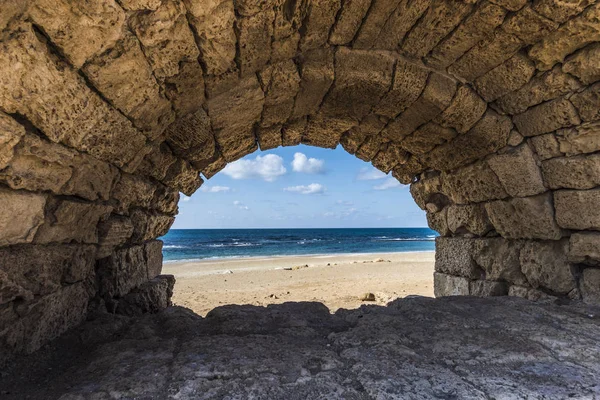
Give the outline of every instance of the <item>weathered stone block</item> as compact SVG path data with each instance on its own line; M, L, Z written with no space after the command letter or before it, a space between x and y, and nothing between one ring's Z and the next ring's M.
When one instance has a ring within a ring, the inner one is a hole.
M0 188L0 216L0 246L4 246L21 243L27 243L33 240L39 228L44 222L44 211L46 203L46 196L22 191L16 191Z
M539 41L555 30L560 25L555 22L535 12L530 6L526 6L517 12L509 16L503 24L502 28L509 33L514 35L520 39L526 44L533 44Z
M371 4L371 0L351 0L343 2L343 4L331 33L329 40L331 44L338 45L344 45L350 43L356 34L361 25L366 14Z
M590 84L600 80L600 44L592 44L582 49L566 60L562 67L563 71L577 77L585 84Z
M163 249L163 242L159 240L153 240L144 244L144 257L147 267L148 279L152 279L161 274L162 269L163 261L162 247Z
M122 174L119 180L115 185L112 196L116 203L114 211L119 214L127 214L129 209L132 207L150 208L155 189L152 183L148 180L136 175L126 174Z
M499 115L490 109L484 115L467 133L458 136L449 143L439 146L423 157L423 163L437 170L451 170L475 161L480 159L499 150L506 145L513 126L509 117Z
M540 75L535 76L526 84L516 91L507 94L499 98L496 102L499 108L507 113L515 115L525 112L528 108L553 99L579 89L581 85L578 80L562 71L560 66L556 66L555 68Z
M72 241L83 243L89 243L94 244L98 243L97 227L100 220L104 218L110 214L112 207L108 206L69 200L49 199L46 209L46 218L43 224L38 229L33 242L42 244L51 243L68 243Z
M542 162L542 168L544 180L549 188L554 189L568 188L569 189L591 189L600 185L600 155L596 154L586 156L564 157L550 159Z
M107 300L116 297L123 297L134 288L148 281L148 265L145 256L145 244L117 250L109 256L98 261L97 274L99 295Z
M433 202L438 204L438 210L444 207L448 201L446 198L443 202L436 201L436 198L443 197L447 197L442 192L442 187L439 174L435 174L437 175L425 176L410 185L410 192L415 202L420 208L424 210L427 204Z
M370 9L365 18L356 36L355 35L353 46L360 49L369 49L376 45L379 36L386 22L401 0L373 0L371 3ZM393 44L393 49L399 45L400 39Z
M433 0L430 6L417 23L413 26L404 39L401 47L404 52L416 58L420 58L426 55L444 38L454 30L473 9L473 1L457 1Z
M595 122L583 124L575 128L571 129L562 130L558 132L557 139L559 143L559 149L568 156L585 153L591 153L600 150L600 123Z
M555 31L551 33L529 50L530 57L535 60L539 70L547 70L551 68L556 64L562 62L564 58L579 49L589 44L600 40L600 4L594 4L586 9L583 13L563 24Z
M202 1L188 0L183 0L188 12L190 23L196 34L197 42L201 52L202 61L206 65L207 73L211 75L219 75L224 73L233 67L236 50L236 39L233 26L235 19L233 0L224 0L207 3Z
M197 170L185 160L179 159L170 166L163 181L167 186L174 188L190 197L202 184L203 181L199 174L199 171Z
M513 239L547 239L558 240L561 236L561 231L554 219L554 210L550 194L543 194L541 195L524 198L515 198L490 202L485 205L489 217L497 232L501 234L504 238Z
M482 236L489 232L493 228L488 218L483 205L481 204L477 204L473 205L452 205L447 208L447 222L449 230L454 233L470 233L478 236Z
M428 226L432 229L436 231L442 236L450 236L451 232L448 227L447 214L449 208L444 208L444 209L436 212L428 211L426 215Z
M444 273L434 272L434 293L435 297L452 296L469 296L469 281L467 278L449 275Z
M505 282L482 280L477 280L469 282L469 295L473 296L482 297L500 296L504 296L508 295L508 284Z
M294 101L299 88L300 79L297 68L293 61L289 60L277 64L269 66L259 73L262 87L265 94L265 104L262 112L261 127L268 127L286 122L290 116L294 105Z
M500 181L509 195L515 197L526 197L542 193L546 191L540 170L537 164L532 151L528 145L524 144L516 148L511 149L501 154L493 156L488 160L488 164Z
M177 161L177 157L172 152L169 146L165 143L160 143L162 144L153 147L152 151L147 154L138 168L136 173L144 176L151 177L162 182L164 180L170 167Z
M302 118L288 122L284 125L281 131L282 141L282 146L292 146L299 145L306 127L307 122L307 118Z
M14 148L25 134L25 130L23 126L15 121L14 119L0 111L0 170L4 169L12 158L14 154Z
M523 242L517 241L511 241L501 238L483 238L474 240L473 260L484 270L486 279L494 281L505 281L519 285L526 285L527 281L525 275L521 272L520 258L520 254Z
M459 134L454 129L443 127L433 122L429 122L419 128L412 134L402 140L401 145L404 149L413 154L422 155L430 151L438 145L449 142Z
M134 230L129 242L134 243L141 243L165 235L168 231L173 223L175 218L172 216L155 213L145 212L141 210L134 210L130 216Z
M449 106L457 90L456 82L440 74L433 73L429 78L428 83L418 99L392 122L388 126L384 131L384 134L391 139L396 141L400 141L413 132L421 125L431 120L437 116Z
M394 118L404 111L418 99L426 85L429 74L427 70L417 65L409 63L401 59L397 59L392 87L383 97L378 104L374 106L373 111L377 114L385 116L389 118Z
M97 89L116 107L133 120L136 127L143 130L150 140L156 139L174 118L170 103L160 92L159 87L137 39L132 35L127 35L114 46L113 48L90 61L83 67L83 71Z
M451 172L446 172L442 173L441 177L443 192L452 199L455 203L462 204L473 202L480 202L508 197L506 191L497 176L486 162L479 162Z
M541 135L530 138L529 142L533 147L538 157L542 160L544 160L556 157L560 157L562 154L560 150L559 143L555 135L553 134L544 134L546 135Z
M341 6L341 0L324 0L312 4L308 9L308 13L303 28L304 32L300 41L300 50L304 51L321 47L326 44L331 28L335 21L337 12Z
M484 114L487 108L487 104L477 93L467 86L460 86L450 105L440 114L433 121L444 127L453 128L460 133L464 133L470 130L481 118Z
M105 1L101 0L90 1L84 5L74 0L43 0L34 2L29 10L30 15L67 57L75 67L79 68L94 55L99 54L112 47L121 36L125 22L125 14L116 1L112 0Z
M490 2L482 3L470 16L469 16L446 38L438 45L433 50L427 60L427 64L437 68L446 68L479 42L491 36L494 31L504 20L507 10Z
M575 0L571 1L553 0L539 0L534 3L533 7L538 13L559 23L564 23L572 17L582 12L592 2L589 0Z
M589 229L596 230L600 230L600 207L597 206L600 204L600 189L594 189L590 190L560 190L554 192L554 204L556 211L556 221L560 227L568 229L584 230Z
M238 39L238 45L237 64L240 69L242 76L253 74L260 70L266 65L270 58L271 39L273 34L273 23L275 16L275 12L272 7L264 9L251 15L238 18L235 25ZM240 2L236 1L234 4L238 7ZM263 2L267 4L271 2Z
M559 241L529 241L524 244L520 253L520 258L521 268L530 285L536 288L540 287L551 290L556 293L566 294L575 288L575 281L571 270L571 266L567 260L567 256L569 249L569 244L567 239Z
M515 116L513 119L520 133L526 136L534 136L554 131L559 129L581 124L581 121L576 110L572 103L566 99L557 99L539 105L530 109L523 113Z
M524 55L519 53L514 56L500 65L478 78L474 83L478 92L486 101L491 102L508 93L517 90L526 84L533 76L535 69L533 63Z
M118 305L116 311L117 314L131 315L140 315L146 313L156 313L172 305L171 300L175 279L173 275L161 275L144 283L133 290L123 298L118 301Z
M186 17L186 9L183 2L172 0L162 1L160 7L153 11L138 12L130 17L129 24L142 44L145 55L153 69L155 76L159 79L163 79L177 75L179 71L179 65L183 62L192 62L197 60L200 54Z
M96 256L99 259L109 256L115 248L121 246L126 243L133 233L133 226L130 220L126 217L112 216L98 224L98 250Z
M276 125L269 127L261 127L257 128L256 133L257 138L259 146L261 151L263 151L276 148L282 145L282 133L281 135L282 125Z
M570 238L569 257L569 261L577 263L582 263L594 265L600 264L600 233L590 232L578 232L572 234Z
M398 165L392 172L392 176L397 179L401 183L407 185L413 183L416 176L426 170L426 168L415 156L411 156L406 163Z
M172 104L175 112L179 118L186 115L194 113L200 110L205 101L205 86L202 68L198 62L195 60L190 62L181 62L179 66L179 73L171 77L165 78L165 94Z
M292 118L297 118L313 114L317 112L334 79L334 53L332 48L324 48L308 52L300 58L300 74L301 78L299 91L296 97Z
M583 270L580 286L581 290L582 298L585 303L589 304L600 305L600 269L592 268L587 268Z
M600 83L591 86L582 92L573 95L570 100L577 109L582 120L588 122L600 120Z
M193 113L180 118L174 123L169 126L165 132L165 136L168 144L175 154L186 159L195 166L197 165L202 166L212 160L216 153L216 147L210 120L204 109L201 109Z
M474 244L474 240L470 239L454 238L448 238L438 237L436 239L435 270L442 273L474 279L481 279L483 271L473 260Z

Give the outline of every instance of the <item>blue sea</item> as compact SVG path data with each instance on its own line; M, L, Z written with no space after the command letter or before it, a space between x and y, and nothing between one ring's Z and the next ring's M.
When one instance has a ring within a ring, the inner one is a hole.
M348 254L422 251L433 251L436 232L427 228L349 228L345 229L197 229L183 230L173 229L161 238L164 243L163 250L164 260L168 262L188 260L297 255Z

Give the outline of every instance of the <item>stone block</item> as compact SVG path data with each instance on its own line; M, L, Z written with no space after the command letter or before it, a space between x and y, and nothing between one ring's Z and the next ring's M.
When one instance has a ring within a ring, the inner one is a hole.
M194 165L204 165L213 159L217 151L210 120L204 109L201 109L193 113L180 118L174 123L169 126L165 132L165 137L168 144L175 154L187 160Z
M84 5L74 0L44 0L35 2L29 10L29 14L36 24L42 27L43 31L51 38L52 42L58 46L61 51L76 68L81 68L83 64L93 56L99 54L112 47L122 34L126 18L125 13L116 1L112 0L105 1L101 0L94 0Z
M527 241L523 246L520 253L520 257L521 269L531 286L535 288L544 288L560 294L566 294L575 288L575 280L571 268L571 264L568 262L567 257L569 250L569 241L565 239L560 241Z
M149 140L155 140L174 119L170 103L161 93L151 68L135 36L128 34L111 49L99 56L94 58L83 67L83 71L94 86L116 107L133 120L136 127L144 131Z
M600 230L600 207L597 206L600 204L600 189L594 189L590 190L560 190L554 192L554 204L556 211L556 220L559 226L566 229L584 230L588 229L595 230Z
M106 257L110 255L116 247L122 246L126 243L133 233L133 226L129 218L117 216L112 216L98 224L98 250L96 256L98 259Z
M481 202L491 200L501 199L508 196L504 187L496 175L486 162L480 162L449 172L442 172L441 177L443 192L456 203L461 204L465 204L473 202Z
M312 3L308 9L308 13L303 25L304 32L300 41L300 48L302 52L308 50L322 47L326 44L332 27L336 19L336 15L341 6L341 0L323 0L318 2Z
M154 185L148 180L136 175L126 174L121 174L120 178L116 184L112 193L112 199L115 200L115 205L114 212L121 214L128 214L128 210L133 207L149 208L151 205L155 190Z
M513 118L515 124L520 133L526 136L534 136L555 131L555 130L581 124L581 121L576 110L572 103L566 99L562 98L543 103L534 107L521 114L517 115Z
M567 73L577 77L585 84L590 84L600 80L600 44L595 43L580 50L566 60L562 67L562 70Z
M574 16L580 13L590 4L590 0L576 0L567 2L560 0L539 0L532 5L535 11L544 16L562 24Z
M594 268L587 268L583 270L580 286L583 302L588 303L586 304L600 305L600 269Z
M530 45L538 42L549 35L552 32L556 30L559 24L539 14L533 10L531 6L526 6L508 17L503 24L502 28L509 33L514 35L520 39L526 44Z
M409 156L399 145L392 142L383 145L380 149L378 153L373 157L372 162L373 166L387 174L398 164L403 164L407 161Z
M565 57L586 46L586 45L600 40L600 4L594 4L587 8L583 13L561 25L558 29L548 35L529 50L529 54L532 59L536 61L537 68L542 71L552 68L555 64L563 62Z
M392 176L397 179L401 183L407 185L413 183L417 175L425 171L426 167L415 157L411 156L406 163L396 166L392 172Z
M177 75L179 71L180 63L196 61L200 54L186 16L187 11L182 1L162 1L161 6L155 10L135 13L129 18L129 25L141 43L146 57L152 67L155 76L160 80Z
M509 195L515 197L526 197L542 193L546 191L540 170L534 157L533 153L527 143L518 147L510 149L508 151L493 156L487 161L489 166L498 177L500 181Z
M560 150L559 142L554 134L546 134L533 137L528 140L532 146L538 157L542 160L544 160L556 157L560 157L562 154Z
M532 301L553 301L557 300L557 297L548 294L540 290L527 287L519 286L515 285L511 285L509 289L508 295L512 297L520 297Z
M401 145L404 149L413 154L422 155L430 151L438 145L449 142L459 134L453 129L444 127L432 122L426 124L421 126L412 134L402 140Z
M163 246L163 242L159 240L152 240L144 244L144 256L147 268L148 279L152 279L159 275L162 272L163 258L162 250Z
M506 200L501 200L490 202L485 205L489 218L497 232L501 234L504 238L513 239L547 239L558 240L561 236L561 231L554 219L554 209L552 203L552 199L550 194L542 194L537 196L522 198L513 198Z
M97 268L98 294L106 300L113 298L123 297L134 288L148 281L148 266L145 256L145 245L139 245L118 250L114 252L109 256L98 261Z
M14 148L25 134L25 130L23 126L15 121L14 119L0 111L0 171L8 165L14 154Z
M173 275L160 275L134 289L124 297L118 301L116 313L130 316L139 315L147 313L156 313L172 305L171 300L175 279Z
M376 45L380 34L386 22L397 6L400 2L400 0L373 0L371 4L369 11L362 22L359 30L354 39L353 46L360 49L369 49ZM400 39L394 43L394 48L398 46Z
M398 59L396 63L393 82L390 89L381 99L378 104L374 106L373 110L376 114L384 116L388 118L394 118L404 111L417 100L425 87L427 80L429 74L427 70L417 65Z
M473 204L471 205L452 205L448 207L447 214L447 223L450 231L456 234L468 233L479 236L482 236L489 232L493 228L488 218L483 205L481 204Z
M396 50L402 42L406 35L415 25L427 10L431 4L433 0L418 0L408 1L402 0L400 1L378 1L373 5L372 10L378 9L379 12L387 6L395 7L388 15L386 20L378 20L372 27L372 37L377 33L377 28L382 26L379 30L378 36L374 42L370 38L373 48L392 50ZM384 14L383 18L386 18Z
M301 79L300 86L295 102L294 109L291 116L295 119L316 113L321 105L326 94L334 81L334 53L332 48L327 47L310 51L300 57L299 61L300 67L299 67Z
M472 11L474 2L470 1L454 1L450 2L442 0L433 0L427 10L419 20L409 31L402 42L401 48L403 52L417 59L426 56L436 45L456 28Z
M66 243L73 242L94 244L98 243L97 227L100 220L106 218L110 213L113 207L91 203L87 203L71 200L53 199L49 199L46 209L46 218L43 224L39 228L35 236L34 242L39 244L56 243Z
M282 134L281 132L282 128L281 124L269 127L258 127L256 130L256 134L260 150L263 151L273 149L282 146Z
M371 4L371 0L355 0L344 2L331 32L329 40L332 45L344 45L350 43L361 26L364 18Z
M475 239L474 244L473 258L478 265L485 271L485 278L494 281L504 281L519 285L526 285L527 281L525 275L521 272L520 255L521 249L523 246L523 242L517 241L510 241L503 238L482 238L480 239Z
M442 208L449 202L445 195L442 192L442 187L439 174L434 175L425 176L410 185L410 192L415 202L421 209L425 210L428 203L434 202L439 210Z
M507 113L515 115L525 112L528 108L539 104L546 101L552 100L576 90L582 86L577 79L562 71L560 66L557 66L551 70L534 77L526 84L519 89L505 95L499 98L496 103L500 109Z
M454 169L478 160L497 151L506 145L513 126L509 117L499 115L490 109L484 115L468 132L458 136L450 142L439 146L423 157L423 163L435 169L444 171Z
M201 58L209 75L221 75L233 67L236 53L236 37L234 31L235 12L232 0L222 0L208 3L191 0L183 0L189 15L190 24L195 32L198 46L201 51Z
M508 284L505 282L495 281L481 280L469 281L469 295L474 296L481 297L504 296L508 295Z
M435 270L442 273L473 279L481 279L483 271L473 260L474 244L474 240L470 239L436 237Z
M562 130L558 132L557 139L559 143L559 148L561 152L568 156L585 153L591 153L600 150L600 123L595 122L583 124L575 128Z
M590 232L576 232L571 235L569 243L570 244L569 251L569 261L577 263L583 263L592 265L596 265L600 264L600 233Z
M454 296L469 296L469 281L467 278L445 274L444 273L434 272L434 293L435 297Z
M300 79L297 68L292 60L288 60L277 64L269 66L259 73L261 84L265 93L265 102L260 123L263 128L285 123L290 116L294 105L294 101L299 88Z
M145 212L141 210L134 210L130 216L133 227L133 233L130 239L130 243L141 243L165 235L168 231L173 223L175 218L172 216L149 212Z
M254 14L237 18L235 25L238 39L238 52L236 58L236 63L243 77L252 74L264 68L270 58L271 40L273 33L273 23L275 16L275 12L273 8L264 7L266 8ZM236 1L234 5L241 3ZM270 3L267 0L266 4Z
M307 118L300 118L296 120L290 121L283 126L281 131L282 141L282 146L292 146L299 145L306 127L307 122Z
M182 159L177 159L177 161L170 166L163 181L166 185L175 189L189 196L190 196L202 185L203 181L198 170L197 170L188 162Z
M491 70L482 76L475 80L474 84L477 91L487 102L491 102L508 93L516 90L528 83L533 76L535 71L534 65L527 57L519 53L514 56L500 65Z
M442 236L449 236L451 232L448 227L447 214L449 208L443 208L445 209L435 212L428 211L426 215L428 226L432 229L436 231Z
M432 73L425 88L418 99L392 122L388 126L384 131L385 136L395 141L400 141L416 130L419 126L431 120L437 116L449 106L457 90L457 84L452 80L440 74Z
M572 96L570 100L577 109L582 121L589 122L600 120L600 82L589 87L585 90Z
M552 189L559 189L563 188L572 189L591 189L600 185L600 155L595 154L585 156L563 157L555 158L548 160L542 162L542 172L547 186Z
M467 86L461 85L449 106L433 120L435 122L444 127L456 129L457 132L464 133L470 130L481 118L484 114L487 108L486 102L473 90Z
M444 69L450 65L479 42L491 36L494 31L504 20L507 10L491 2L482 3L482 4L469 16L446 38L439 43L433 50L426 60L427 64L436 68L440 68Z
M46 202L46 196L44 195L0 188L0 203L2 206L0 209L0 246L4 246L21 243L32 242L39 228L44 222L44 213Z

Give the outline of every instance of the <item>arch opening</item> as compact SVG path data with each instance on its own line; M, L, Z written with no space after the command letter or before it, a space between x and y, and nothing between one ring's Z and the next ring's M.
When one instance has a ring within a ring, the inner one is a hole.
M552 296L600 304L600 166L600 73L597 67L600 56L600 6L597 2L523 1L292 1L223 1L209 5L193 0L132 1L94 0L83 7L74 0L5 2L0 23L0 333L1 356L32 351L97 312L153 312L169 305L174 279L162 275L161 242L154 240L168 231L176 215L179 192L190 195L229 163L255 151L300 144L344 149L410 186L415 202L426 211L429 225L437 231L435 287L436 295L515 295L533 299Z

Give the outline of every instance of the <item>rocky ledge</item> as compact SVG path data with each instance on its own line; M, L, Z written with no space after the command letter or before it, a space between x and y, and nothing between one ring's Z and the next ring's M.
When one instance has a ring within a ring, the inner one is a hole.
M321 303L289 303L265 307L229 306L216 308L204 319L184 308L170 307L158 314L133 317L106 315L89 322L4 370L0 379L1 399L59 399L63 400L106 399L479 399L590 399L600 397L600 309L579 304L535 303L512 297L493 298L451 297L437 299L413 297L395 301L387 306L364 306L356 310L341 310L333 314Z

